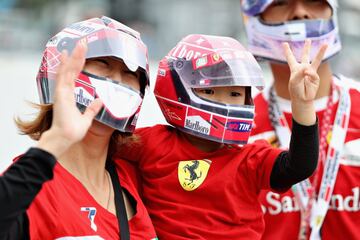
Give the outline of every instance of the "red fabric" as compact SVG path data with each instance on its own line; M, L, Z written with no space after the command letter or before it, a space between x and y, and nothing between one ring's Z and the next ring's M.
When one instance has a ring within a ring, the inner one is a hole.
M359 228L360 222L360 150L356 150L354 146L360 146L360 109L357 105L360 101L360 94L358 90L353 89L350 91L352 104L349 128L346 137L344 148L344 156L340 163L339 171L330 204L330 208L326 216L322 229L322 240L339 239L360 239L360 232ZM291 190L281 195L268 191L262 191L259 198L265 211L265 230L263 239L297 239L300 222L300 211L293 194ZM256 111L255 120L256 127L252 130L252 137L264 137L272 143L276 143L276 137L268 116L268 104L266 98L262 93L255 98ZM317 112L320 125L324 113L324 109ZM338 104L334 104L331 124L333 121ZM323 164L319 163L318 168L321 178L323 171ZM285 115L289 124L291 124L291 113L286 113ZM353 159L351 163L345 161L350 159ZM317 191L319 190L320 182L317 187Z
M259 239L264 229L261 207L257 199L260 188L270 188L270 175L274 162L280 151L272 148L263 141L241 147L227 145L220 149L211 153L202 152L190 144L179 131L169 126L158 125L154 127L137 130L136 132L141 138L142 142L127 149L122 148L121 156L132 161L138 161L140 170L143 177L143 199L153 221L157 233L160 239ZM181 161L196 160L204 160L211 161L209 170L205 179L199 187L192 191L187 191L183 189L178 179L178 170L183 171L178 166Z
M54 179L44 184L42 189L30 207L27 212L29 218L31 239L55 239L59 238L68 239L67 237L81 237L78 239L119 239L118 221L115 215L109 212L97 203L80 182L59 164L56 164L54 171ZM122 187L128 190L137 202L136 214L129 222L131 239L154 239L156 235L148 214L143 204L138 195L132 180L132 170L129 164L121 161L117 161L118 172ZM90 207L96 209L96 214L94 220L97 229L92 228L89 217L89 211L81 211L82 207Z

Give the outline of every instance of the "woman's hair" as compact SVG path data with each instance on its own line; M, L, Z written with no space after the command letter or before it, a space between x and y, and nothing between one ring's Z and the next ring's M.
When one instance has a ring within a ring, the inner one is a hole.
M40 139L41 135L51 127L53 115L53 104L42 104L30 103L34 108L38 110L38 112L35 118L31 120L25 121L19 117L15 117L15 123L21 135L28 135L32 139L36 141ZM137 136L130 133L123 133L115 130L111 137L109 145L109 150L108 150L110 157L114 154L117 148L122 146L126 144L127 145L138 142L139 140Z

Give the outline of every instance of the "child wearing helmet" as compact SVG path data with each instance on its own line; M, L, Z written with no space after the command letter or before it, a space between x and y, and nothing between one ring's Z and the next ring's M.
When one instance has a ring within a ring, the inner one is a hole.
M262 211L257 199L260 189L286 190L293 184L311 175L317 164L317 129L316 118L312 103L319 79L316 73L318 60L311 64L307 61L310 45L305 46L303 63L297 63L289 48L286 48L290 66L293 71L289 85L292 94L295 114L292 143L289 152L273 148L268 144L260 141L253 144L246 144L251 128L254 115L254 107L251 96L251 87L261 88L263 84L262 71L253 56L236 40L228 37L201 35L185 36L162 60L159 65L154 93L161 109L170 126L159 125L136 130L141 142L130 147L120 149L120 156L137 163L143 180L142 195L159 237L165 239L260 239L263 230ZM315 59L321 59L325 48L323 47Z
M290 70L284 62L285 56L279 49L280 44L284 41L288 42L299 60L301 47L307 37L312 39L314 52L324 43L329 45L318 71L321 81L314 103L319 121L320 130L319 165L313 176L294 186L287 193L280 194L266 190L261 193L259 199L262 203L265 214L265 232L262 239L359 239L358 222L360 215L358 200L360 186L359 181L358 159L360 159L359 145L360 141L360 110L353 104L360 101L359 84L341 75L335 75L327 61L341 50L341 45L337 20L337 0L306 1L298 0L274 1L274 0L256 1L242 0L241 4L244 15L244 21L248 37L248 45L251 52L257 57L268 60L273 74L273 85L254 98L255 104L260 107L261 111L256 111L255 118L255 126L252 131L251 141L261 138L266 139L277 147L286 148L289 142L290 136L291 120L290 95L287 87ZM310 59L313 59L313 52Z
M38 141L37 146L29 150L17 159L0 180L1 195L0 239L12 239L156 239L156 235L147 211L138 194L135 171L127 162L118 160L115 164L112 160L113 149L122 142L134 141L128 136L133 132L145 89L148 84L148 69L147 48L141 40L139 33L108 17L100 17L87 20L70 25L48 41L37 79L41 102L38 106L40 113L33 121L25 122L18 119L17 123L21 131Z

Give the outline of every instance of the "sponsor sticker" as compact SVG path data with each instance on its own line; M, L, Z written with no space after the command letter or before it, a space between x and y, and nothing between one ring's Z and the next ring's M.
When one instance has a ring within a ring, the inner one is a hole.
M211 124L205 120L200 116L187 116L185 120L185 125L183 126L187 129L189 129L198 132L202 134L208 135L210 134L210 130Z

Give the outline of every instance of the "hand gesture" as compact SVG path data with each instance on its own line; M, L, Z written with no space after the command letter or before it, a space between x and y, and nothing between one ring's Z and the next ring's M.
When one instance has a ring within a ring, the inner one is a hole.
M103 105L98 98L87 107L85 112L81 113L77 107L74 95L75 84L75 80L83 68L85 63L85 57L87 49L87 45L85 40L80 40L74 50L71 56L68 56L67 52L62 52L61 57L61 62L57 72L53 108L53 116L51 128L43 134L39 141L38 146L58 157L73 144L82 140L85 136L92 123L92 121Z
M314 124L316 121L316 116L313 101L315 99L320 83L320 78L317 71L321 63L327 47L327 44L322 45L311 64L309 58L311 46L311 40L306 39L300 63L298 63L291 50L288 43L283 43L285 54L290 70L290 78L288 87L291 99L292 109L292 115L295 121L300 124L308 126Z
M290 78L288 87L291 99L293 101L309 102L314 100L318 90L320 82L320 79L317 71L321 63L327 47L327 45L325 44L321 46L317 54L311 63L309 62L309 58L311 47L311 40L307 39L305 42L300 64L297 62L290 48L288 43L284 43L283 47L284 47L285 54L290 70Z

